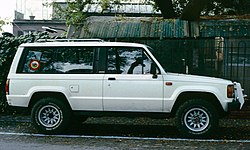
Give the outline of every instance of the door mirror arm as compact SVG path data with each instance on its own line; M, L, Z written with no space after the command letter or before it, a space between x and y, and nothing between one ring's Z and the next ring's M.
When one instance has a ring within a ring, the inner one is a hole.
M151 63L150 74L153 74L152 78L155 79L158 77L157 74L157 67L155 63L153 63L155 62Z
M153 74L152 78L155 79L159 78L158 77L158 75L157 74Z

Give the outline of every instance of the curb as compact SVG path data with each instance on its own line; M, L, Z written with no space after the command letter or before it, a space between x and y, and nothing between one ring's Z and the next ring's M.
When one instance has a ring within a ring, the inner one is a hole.
M6 115L0 115L0 122L13 122L24 123L31 122L30 117L31 116L20 116Z

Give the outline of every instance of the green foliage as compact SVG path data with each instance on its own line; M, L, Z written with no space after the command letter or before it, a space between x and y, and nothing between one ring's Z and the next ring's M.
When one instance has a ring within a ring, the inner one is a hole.
M101 4L101 6L102 10L106 10L110 8L110 5L109 0L100 0Z
M62 18L66 20L66 25L68 26L70 25L79 26L83 23L87 16L86 15L86 10L89 9L87 6L92 3L92 0L84 0L86 1L78 0L66 0L66 5L64 6L60 5L57 3L52 3L51 5L53 6L55 15L54 18L62 19Z
M5 34L1 37L0 38L0 87L1 91L0 98L0 113L3 113L7 111L7 106L5 92L4 88L7 76L8 73L13 59L17 49L20 44L25 43L31 43L36 41L40 39L48 39L50 38L47 32L43 32L36 34L32 33L18 37L16 37L10 34Z
M88 10L90 9L89 4L97 3L101 6L102 10L100 13L103 13L104 10L108 11L111 10L112 5L110 4L122 5L121 2L125 2L129 0L83 0L85 1L79 0L66 0L66 5L62 5L58 3L52 3L54 11L54 18L59 19L65 19L67 26L72 25L76 27L82 27L83 22L85 21L88 16ZM250 14L250 0L203 0L206 4L205 10L202 7L201 15L207 16L222 15L237 15ZM166 0L162 3L167 6L160 6L162 1L152 0L144 0L139 3L149 4L153 5L155 10L161 10L163 17L173 18L175 17L182 16L185 9L187 5L191 3L195 7L199 7L199 1L195 0L168 0L169 2L168 4ZM192 11L193 8L191 7L191 14L186 14L187 15L196 15ZM171 13L167 10L174 10L173 14L168 14ZM198 15L200 14L200 11L197 11ZM186 12L184 12L184 16L185 15Z
M102 9L101 13L105 10L110 10L111 6L110 4L112 3L113 4L120 5L121 0L84 0L86 1L78 0L66 0L66 5L63 5L59 3L54 2L50 4L46 3L43 4L45 5L49 5L53 7L54 11L53 18L56 19L65 19L66 21L66 26L73 25L77 27L78 27L82 25L88 15L88 10L90 9L89 4L98 3L99 3Z
M185 7L189 1L190 0L175 0L174 2L173 0L174 9L177 15L181 15L183 11L183 7L184 9Z
M207 5L205 9L202 11L202 15L224 15L222 14L231 15L239 15L250 14L250 10L249 9L250 5L250 1L248 0L205 0L207 1ZM194 1L192 0L174 0L173 3L175 12L179 15L180 15L183 13L183 9L187 6L188 3Z
M235 14L238 15L250 14L250 8L249 10L250 5L250 1L248 0L217 0L217 2L222 6L220 7L224 8L224 13L226 8L228 10L225 12L230 14L230 12Z
M6 24L6 22L0 18L0 31L2 31L2 27Z

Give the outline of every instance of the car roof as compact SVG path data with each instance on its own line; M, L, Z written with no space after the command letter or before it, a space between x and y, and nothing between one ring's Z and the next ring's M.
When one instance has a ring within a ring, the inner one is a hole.
M25 43L20 45L20 47L57 47L74 46L104 46L102 47L106 46L109 47L107 46L123 47L143 47L146 45L136 43L120 42L107 42L99 41L95 41L91 42L90 41L86 42L43 42L29 43Z

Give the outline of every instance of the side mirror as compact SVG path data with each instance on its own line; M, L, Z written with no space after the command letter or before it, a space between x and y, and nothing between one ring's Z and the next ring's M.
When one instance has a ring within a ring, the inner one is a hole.
M157 71L157 67L155 63L151 63L150 74L154 75L153 76L152 78L157 78L158 77L156 73Z
M151 63L150 74L154 74L155 76L157 68L155 63Z

